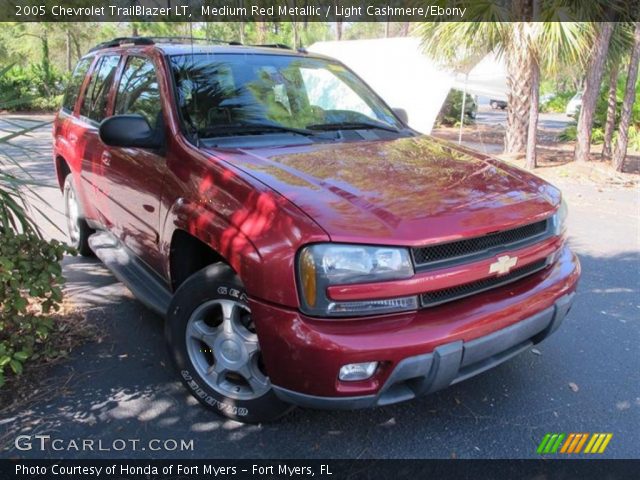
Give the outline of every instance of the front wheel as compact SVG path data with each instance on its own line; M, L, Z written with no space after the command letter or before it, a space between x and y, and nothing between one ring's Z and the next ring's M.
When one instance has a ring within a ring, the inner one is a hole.
M203 404L224 416L241 422L254 423L273 420L283 415L292 407L278 399L274 394L263 363L257 335L243 286L229 266L219 263L207 267L191 276L178 288L171 303L165 331L169 349L183 382L193 396Z
M70 245L78 251L84 257L94 256L88 242L89 237L96 231L90 228L83 216L77 193L73 184L73 179L70 173L65 179L63 191L65 208L65 214L67 222L68 234L70 241Z

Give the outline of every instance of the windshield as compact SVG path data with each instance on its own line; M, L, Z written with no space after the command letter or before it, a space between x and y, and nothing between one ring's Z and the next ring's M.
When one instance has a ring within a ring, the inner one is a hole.
M371 90L351 72L339 63L319 59L296 56L244 54L197 54L174 56L170 58L176 85L179 107L187 129L202 138L238 133L238 127L252 127L247 131L255 131L260 125L273 132L282 131L298 132L336 128L373 128L395 130L403 128L393 114Z

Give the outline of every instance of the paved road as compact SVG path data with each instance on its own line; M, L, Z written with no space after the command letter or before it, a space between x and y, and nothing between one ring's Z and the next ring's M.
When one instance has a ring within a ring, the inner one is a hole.
M540 113L538 127L541 130L551 132L557 134L563 131L574 120L563 113ZM487 105L481 105L478 109L476 123L490 125L501 125L506 126L507 115L506 110L494 109Z
M147 310L95 260L65 259L68 294L85 307L87 318L105 331L105 340L99 344L88 344L76 351L71 360L54 368L48 380L34 389L51 389L47 399L0 417L0 436L8 446L0 456L91 458L107 457L284 458L436 458L508 458L535 457L535 448L546 432L613 432L614 436L604 456L614 458L640 458L640 310L638 192L624 189L600 189L589 185L561 185L570 204L571 242L581 258L584 273L575 307L559 332L536 348L539 353L527 352L500 367L441 392L408 403L371 410L348 412L297 410L276 424L246 425L224 420L195 403L177 381L162 340L162 320ZM151 439L194 440L194 451L151 452L147 450L64 452L16 451L12 442L17 434L46 434L67 440L85 439L102 440L105 449L118 439L141 439L140 449ZM21 141L33 149L32 158L22 164L38 178L54 182L48 147L49 127ZM61 204L59 192L54 189L40 189L57 219Z
M541 113L539 116L538 131L538 140L547 139L554 142L558 135L564 131L574 120L563 113ZM506 110L494 110L487 104L478 106L477 116L474 123L479 126L484 126L506 128L507 116ZM463 143L468 146L484 153L493 154L499 154L503 152L503 146L493 143L488 139L480 141L464 142L468 135L464 135L468 130L463 131ZM472 132L474 127L470 127Z

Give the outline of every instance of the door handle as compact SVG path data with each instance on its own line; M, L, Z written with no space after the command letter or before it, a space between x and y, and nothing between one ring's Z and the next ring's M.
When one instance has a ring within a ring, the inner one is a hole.
M106 151L103 151L101 158L102 163L106 166L110 166L112 157L110 153Z

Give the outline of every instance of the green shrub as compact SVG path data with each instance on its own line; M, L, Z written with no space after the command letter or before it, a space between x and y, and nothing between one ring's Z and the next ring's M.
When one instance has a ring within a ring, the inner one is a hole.
M19 160L9 155L1 155L0 160L0 387L4 384L8 372L18 375L22 373L25 362L44 356L48 357L56 355L47 339L54 326L50 313L59 309L62 298L62 286L63 280L60 262L65 253L73 253L72 249L57 241L47 241L43 239L35 223L25 208L25 189L38 197L31 187L32 179L20 179L3 169L4 165L19 166ZM38 91L39 86L27 86L24 71L10 67L0 68L0 109L18 105L21 98L15 96L21 92ZM0 136L0 147L8 141ZM5 85L12 85L13 91L6 91Z
M606 121L608 105L608 88L604 85L597 100L593 123L591 144L602 144L604 141L604 132ZM629 140L628 149L632 151L640 151L640 102L636 101L632 107L631 124L629 130ZM619 78L616 97L617 106L616 111L616 130L614 130L613 140L614 144L617 139L617 128L621 111L626 79L624 78ZM557 137L561 141L575 141L577 133L576 124L572 123ZM640 98L640 81L636 89L636 98Z
M575 94L576 93L565 92L563 93L558 93L552 98L546 102L540 104L540 111L545 113L550 112L561 113L565 112L568 103Z
M628 150L636 152L640 152L640 125L634 126L633 124L629 129L629 137Z
M459 125L462 107L462 102L463 94L461 90L452 89L449 93L438 115L436 122L439 125L455 126ZM473 123L477 110L477 106L472 96L467 93L465 104L465 123Z
M576 140L577 136L577 127L575 123L572 123L561 132L558 136L558 140L563 142L574 141Z
M44 356L48 357L56 355L47 346L46 340L53 326L53 321L47 314L58 310L62 297L62 287L63 280L60 262L64 253L71 252L68 246L56 241L45 241L33 232L25 233L17 233L10 229L5 229L0 235L0 387L4 382L8 371L18 375L22 373L23 366L28 360Z
M14 66L4 71L0 78L0 91L4 100L0 107L10 111L23 110L55 110L60 106L66 78L65 76L55 71L47 73L40 65L32 65L27 68Z

